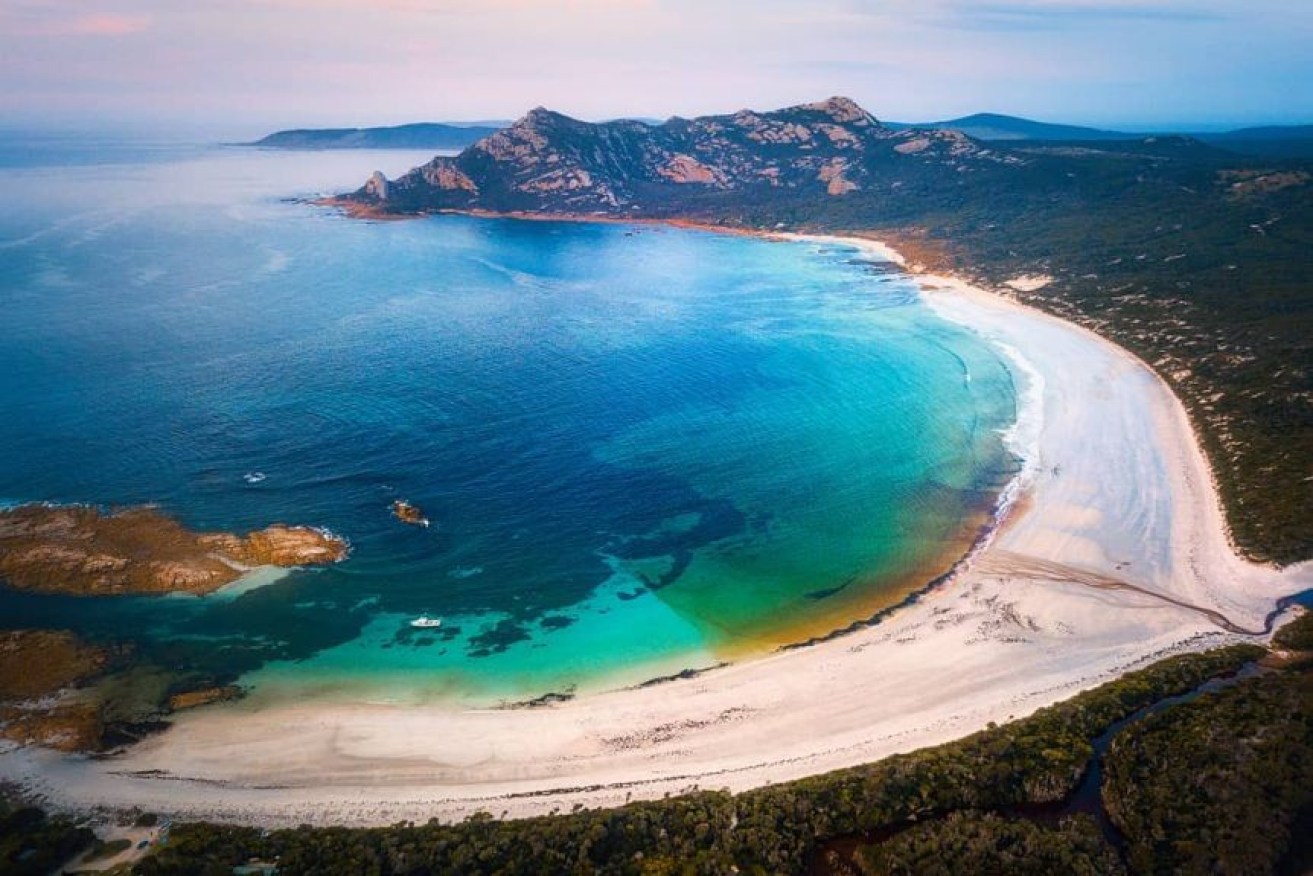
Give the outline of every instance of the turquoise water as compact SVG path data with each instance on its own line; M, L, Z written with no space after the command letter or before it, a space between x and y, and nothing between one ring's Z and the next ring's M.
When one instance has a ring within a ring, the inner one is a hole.
M241 593L199 598L85 600L0 594L0 619L9 626L68 626L96 639L134 642L138 660L219 680L237 677L267 696L340 694L373 699L510 699L651 677L824 633L863 617L944 571L960 555L1016 466L999 435L1016 417L1012 378L1000 355L969 332L930 313L909 279L842 246L774 242L667 228L441 217L409 222L360 222L288 198L352 187L378 166L391 175L422 160L416 153L293 154L195 148L134 153L107 163L41 161L0 168L0 304L6 317L0 343L0 500L158 504L192 527L243 531L279 521L327 526L351 539L351 559L331 569L300 571ZM396 497L417 503L434 523L428 530L402 525L387 510ZM439 631L412 630L407 621L422 612L443 617Z

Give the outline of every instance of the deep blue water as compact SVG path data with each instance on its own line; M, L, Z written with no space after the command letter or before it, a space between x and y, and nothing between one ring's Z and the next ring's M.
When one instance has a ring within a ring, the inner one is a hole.
M446 217L407 222L363 223L288 198L354 187L379 165L390 176L424 159L417 153L281 153L189 147L115 150L113 159L13 160L0 173L7 199L0 207L0 500L159 505L194 528L246 531L279 521L327 526L351 539L351 559L331 569L300 572L235 597L81 600L0 594L3 624L69 626L95 638L134 641L140 660L244 681L278 696L323 691L398 698L527 696L620 674L641 678L842 625L945 569L1016 466L998 435L1016 416L1012 378L997 352L924 308L911 281L842 247L779 243L684 230ZM416 502L435 523L427 530L401 525L387 511L396 497ZM437 634L415 632L405 622L422 611L445 618Z

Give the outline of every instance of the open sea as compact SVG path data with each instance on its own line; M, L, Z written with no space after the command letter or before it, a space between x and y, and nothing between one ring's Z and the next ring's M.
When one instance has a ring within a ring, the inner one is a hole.
M419 152L268 152L242 148L8 138L0 160L0 502L155 503L194 529L246 531L279 522L325 526L351 540L351 558L332 568L265 574L211 597L81 599L0 593L0 627L66 627L98 641L132 644L132 659L150 670L249 686L254 697L332 696L374 701L499 703L649 679L802 642L868 617L947 571L969 548L1019 464L1002 437L1017 417L1017 392L1007 359L967 329L936 317L909 278L844 246L780 242L660 227L443 217L365 223L295 199L356 188L377 168L393 176L431 157ZM426 529L400 524L388 509L398 497L416 503L433 523ZM436 631L408 625L420 613L443 618Z

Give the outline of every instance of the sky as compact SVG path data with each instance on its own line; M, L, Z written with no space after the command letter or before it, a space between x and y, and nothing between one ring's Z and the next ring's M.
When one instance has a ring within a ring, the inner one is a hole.
M987 110L1056 122L1142 130L1313 122L1313 0L660 0L0 0L0 126L194 130L255 135L286 127L379 125L421 121L513 118L540 104L585 119L726 113L746 107L765 110L837 95L851 96L880 119L929 122Z

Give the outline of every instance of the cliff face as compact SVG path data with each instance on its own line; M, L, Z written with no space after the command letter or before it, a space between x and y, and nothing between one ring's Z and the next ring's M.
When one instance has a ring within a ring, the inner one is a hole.
M377 175L348 199L392 212L455 209L644 215L673 202L715 193L775 192L839 197L865 188L887 175L889 169L928 165L963 173L982 166L1021 162L1019 158L987 148L958 132L914 129L891 131L850 99L839 97L762 114L747 109L731 115L687 119L673 118L658 126L625 120L591 125L539 107L510 126L473 144L456 157L440 157L390 182Z

